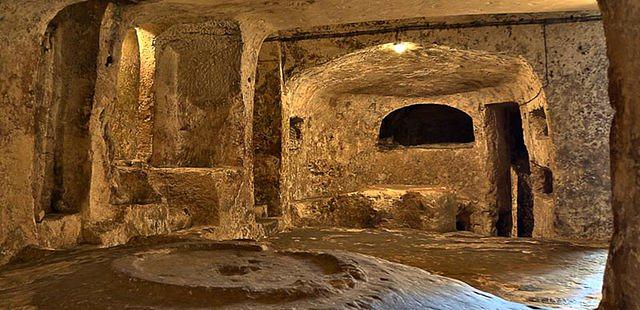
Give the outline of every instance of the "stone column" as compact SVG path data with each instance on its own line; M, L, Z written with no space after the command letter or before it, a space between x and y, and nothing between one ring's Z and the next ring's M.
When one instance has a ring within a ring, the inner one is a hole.
M603 16L610 65L609 72L609 92L612 105L616 109L611 135L611 168L612 173L614 229L606 271L603 298L600 309L640 309L640 234L640 2L636 0L599 0Z

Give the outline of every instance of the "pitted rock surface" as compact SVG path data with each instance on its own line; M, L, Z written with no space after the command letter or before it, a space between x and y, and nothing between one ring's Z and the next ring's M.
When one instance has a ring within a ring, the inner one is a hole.
M250 241L214 242L195 240L174 240L163 244L145 242L108 249L79 249L61 252L39 253L38 259L5 267L0 273L0 308L45 307L49 309L88 308L143 308L148 309L197 307L243 309L341 309L345 308L364 309L526 309L526 306L506 301L490 294L475 289L459 281L431 274L423 270L367 256L337 251L316 252L310 251L274 251Z

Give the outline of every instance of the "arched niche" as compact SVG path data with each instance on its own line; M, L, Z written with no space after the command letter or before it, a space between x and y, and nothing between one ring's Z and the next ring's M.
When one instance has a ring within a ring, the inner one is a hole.
M127 165L133 162L148 162L151 155L152 128L154 123L153 107L154 103L153 88L156 67L155 50L153 43L155 36L154 32L145 28L154 29L153 25L128 29L125 33L120 47L116 83L116 100L108 107L106 121L110 145L111 157L117 165Z
M120 53L120 58L117 77L117 99L109 115L108 128L110 133L109 137L112 143L113 159L117 161L125 161L135 159L137 148L136 138L137 134L137 117L139 101L140 75L140 54L139 50L138 37L134 28L127 31L123 40Z
M398 109L385 116L380 125L378 144L381 148L416 147L441 147L467 145L475 141L473 119L466 113L460 110L446 105L434 104L415 104Z
M95 88L100 26L106 3L99 1L88 1L64 7L51 21L47 27L42 45L41 61L39 65L38 88L38 96L35 119L35 130L36 150L34 168L34 183L33 187L35 203L34 212L36 222L40 222L49 216L79 213L88 205L91 171L89 119L92 108Z

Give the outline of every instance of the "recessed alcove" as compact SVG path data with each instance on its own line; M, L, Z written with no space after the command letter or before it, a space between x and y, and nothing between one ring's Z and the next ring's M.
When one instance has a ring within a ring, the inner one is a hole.
M441 217L443 226L412 225L416 227L449 227L443 230L466 230L482 234L508 236L533 236L534 197L549 195L536 186L535 194L530 178L529 160L536 162L553 156L533 142L531 133L521 120L530 114L520 110L517 102L510 104L496 104L536 97L532 90L541 85L526 63L514 58L475 51L454 50L443 47L404 43L411 48L399 53L387 44L356 51L302 72L289 81L285 101L291 114L282 116L290 127L286 142L289 170L284 172L290 180L290 192L294 216L306 215L301 223L311 223L314 216L330 219L323 209L339 211L341 207L384 215L395 204L419 217L431 212L450 214ZM396 203L386 191L399 187L430 189L417 198L410 192ZM550 207L541 203L537 209L548 213ZM540 226L535 234L550 233ZM380 189L378 194L371 194L371 186ZM440 68L446 72L435 73L431 68ZM534 103L543 107L544 97ZM506 81L519 80L518 86ZM373 207L368 206L367 199L372 200ZM517 176L511 177L512 168Z
M154 117L152 165L158 167L211 167L230 166L241 167L243 163L241 138L244 134L244 128L239 123L243 113L243 106L240 85L240 73L236 69L240 67L242 46L238 36L221 34L210 36L191 32L187 27L177 27L160 35L156 42L158 61L156 75Z
M531 120L531 124L537 138L542 139L548 138L549 134L549 130L548 126L546 113L543 107L540 107L535 109L530 112Z
M71 214L78 213L87 208L89 201L91 170L89 121L93 104L93 95L95 90L100 23L105 6L97 1L90 1L68 6L59 12L48 25L41 47L42 52L38 75L39 82L42 87L38 92L35 128L36 154L35 162L34 195L35 200L34 215L36 222L41 222L49 215Z
M472 117L462 111L445 105L429 104L418 104L401 108L390 113L381 121L378 144L381 149L391 149L399 147L417 147L432 148L463 147L470 146L475 141Z

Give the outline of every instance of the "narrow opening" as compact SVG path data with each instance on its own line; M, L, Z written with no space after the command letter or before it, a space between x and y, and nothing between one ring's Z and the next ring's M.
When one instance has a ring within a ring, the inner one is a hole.
M302 140L302 126L304 122L303 118L297 117L291 117L290 120L290 139L295 140Z
M553 192L553 176L552 172L549 168L545 167L543 167L543 181L542 192L545 194L552 194Z
M39 78L42 89L37 109L36 134L36 183L34 190L37 206L34 210L36 221L42 221L46 215L55 213L68 214L80 212L88 202L88 198L91 170L89 154L90 146L89 121L95 86L100 24L105 5L97 1L90 1L69 6L60 12L50 23L46 32Z
M515 103L491 106L494 112L498 146L496 150L498 153L496 157L499 174L497 180L499 209L496 227L498 236L509 236L528 237L532 236L534 222L533 213L533 203L531 170L528 151L524 141L524 135L521 114L519 108Z
M534 164L533 163L532 171L533 179L533 183L536 191L547 195L553 193L553 174L550 168Z
M280 179L282 139L282 115L280 87L279 62L270 60L269 53L264 51L269 48L264 46L260 52L255 83L255 94L253 114L253 129L254 161L254 196L255 214L257 219L268 217L277 217L282 215L282 210L280 204Z
M457 210L456 219L456 230L459 231L471 231L471 211L466 208L461 208Z
M532 237L534 221L533 214L533 199L530 174L531 176L531 172L528 151L525 144L521 116L518 106L513 105L506 108L506 122L511 168L514 172L512 175L516 178L511 182L516 184L516 194L517 226L517 237Z
M385 117L382 121L379 133L378 145L383 148L393 148L401 146L407 147L416 146L463 144L474 142L473 120L469 115L462 111L445 105L429 104L419 104L402 108L394 111Z
M546 114L544 108L540 107L531 111L530 116L531 125L536 137L541 138L545 138L549 136L549 132L547 123Z

